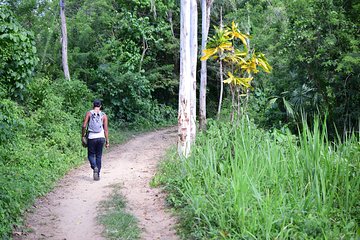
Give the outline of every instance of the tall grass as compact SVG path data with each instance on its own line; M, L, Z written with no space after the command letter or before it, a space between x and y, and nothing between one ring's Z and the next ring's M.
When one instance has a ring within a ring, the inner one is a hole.
M332 143L327 139L326 127L321 127L317 120L312 130L303 124L300 136L296 137L288 132L283 133L276 131L270 133L257 129L248 119L243 119L238 126L214 123L205 135L199 136L191 157L183 162L177 162L183 166L167 168L167 173L172 172L167 181L169 189L176 193L169 196L179 196L176 200L186 214L185 226L189 231L187 238L202 239L355 239L359 236L360 206L360 146L358 137L352 136L344 142Z

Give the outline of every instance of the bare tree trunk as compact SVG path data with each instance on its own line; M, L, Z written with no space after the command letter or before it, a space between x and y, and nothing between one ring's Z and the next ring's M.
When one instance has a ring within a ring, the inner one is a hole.
M199 104L200 102L199 111L199 129L201 130L205 130L206 128L206 103L207 71L207 60L203 60L205 61L201 61L201 72L200 89ZM210 22L210 11L213 0L202 0L202 6L201 4L202 10L202 42L201 49L202 51L206 49L209 28Z
M181 0L180 27L180 72L179 95L178 124L178 152L181 157L188 157L190 153L191 135L190 129L191 113L190 103L191 99L191 89L192 85L191 76L191 64L190 41L190 2L195 0Z
M153 12L153 16L156 21L157 14L156 11L156 7L155 0L151 0L150 2L151 6L151 12Z
M140 61L139 66L139 72L141 72L142 66L142 65L146 52L148 49L147 38L146 40L145 36L143 36L143 50Z
M236 90L237 94L237 123L240 119L241 113L241 97L242 91L240 87L241 86L237 86Z
M235 112L235 96L236 86L232 84L230 84L230 88L232 100L232 109L230 117L231 122L235 121L234 120Z
M217 115L217 119L221 118L220 117L221 109L222 105L223 91L223 66L221 58L219 61L220 67L219 65L220 79L220 91L219 102ZM224 28L223 27L222 16L222 7L220 7L220 29Z
M60 0L60 8L61 26L61 31L62 35L61 39L62 49L62 62L65 79L70 80L70 76L68 64L67 51L67 30L66 26L65 9L65 0Z
M246 101L244 109L245 114L247 111L248 104L250 96L250 90L248 87L246 90ZM250 31L251 27L250 16L249 9L247 9L247 12L248 16L247 14L248 20L247 18L248 22L247 30L246 34L250 36ZM250 38L247 38L246 40L248 47L248 56L251 52L250 43ZM251 73L246 77L252 77Z
M170 24L171 32L174 39L176 38L175 35L173 25L172 15L172 11L170 9L167 13L168 20Z
M190 128L191 136L191 141L194 142L196 137L196 86L197 82L196 81L198 50L197 33L198 35L198 23L197 18L198 20L197 0L191 0L190 3L190 38L191 70L191 102L190 100L191 116Z
M221 118L220 117L221 109L222 105L223 93L223 84L224 86L223 79L223 67L222 60L219 61L220 67L219 65L220 75L220 91L219 102L217 115L217 119Z

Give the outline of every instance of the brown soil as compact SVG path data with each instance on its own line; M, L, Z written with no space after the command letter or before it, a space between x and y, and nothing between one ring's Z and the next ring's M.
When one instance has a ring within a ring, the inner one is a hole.
M128 211L136 217L142 230L141 239L148 240L162 239L167 240L178 239L174 229L176 220L166 208L164 199L165 195L161 189L149 187L149 183L155 173L157 165L164 155L166 150L176 142L176 127L157 131L137 136L123 145L115 146L104 154L102 172L100 181L93 181L92 176L92 171L87 163L78 168L73 170L58 183L56 188L45 197L38 199L27 215L25 225L33 231L26 233L17 233L14 238L18 240L27 239L76 240L100 240L105 239L102 233L104 229L98 224L96 219L100 202L107 199L113 190L111 186L115 184L121 184L121 191L127 202Z

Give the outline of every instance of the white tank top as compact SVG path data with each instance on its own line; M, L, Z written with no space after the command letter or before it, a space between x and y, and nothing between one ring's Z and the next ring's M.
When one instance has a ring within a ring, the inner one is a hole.
M88 139L104 138L105 138L104 130L102 130L102 131L98 133L90 132L89 133Z

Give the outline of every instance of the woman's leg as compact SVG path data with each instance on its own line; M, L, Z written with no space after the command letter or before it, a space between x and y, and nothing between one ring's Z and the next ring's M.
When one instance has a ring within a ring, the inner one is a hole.
M95 159L96 151L96 142L95 140L97 139L88 139L88 159L91 167L93 170L96 166L96 157Z
M96 165L98 169L98 173L100 173L102 160L103 147L105 142L105 138L98 138L96 142L95 153L96 151Z

